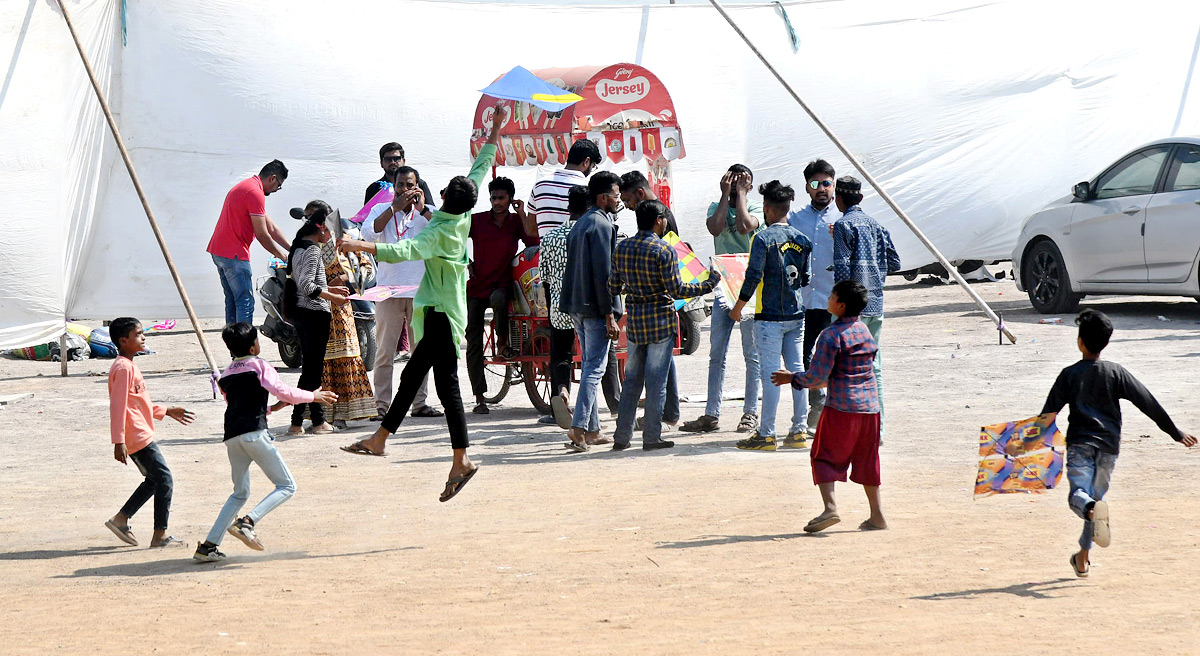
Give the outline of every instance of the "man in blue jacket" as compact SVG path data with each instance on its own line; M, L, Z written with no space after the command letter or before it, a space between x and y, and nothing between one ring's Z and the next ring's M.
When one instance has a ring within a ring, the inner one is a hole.
M589 444L606 444L610 441L601 437L597 398L600 384L606 370L609 342L619 336L617 320L622 314L620 297L609 293L608 285L616 243L617 229L612 217L620 208L619 177L610 172L603 171L593 175L587 184L592 207L572 227L567 239L567 266L564 277L560 310L571 317L582 352L582 374L570 430L568 447L577 452L587 451Z

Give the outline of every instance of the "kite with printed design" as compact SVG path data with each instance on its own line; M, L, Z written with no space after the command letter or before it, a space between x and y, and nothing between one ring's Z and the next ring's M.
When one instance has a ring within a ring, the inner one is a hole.
M717 255L712 258L712 267L721 274L720 288L724 294L729 306L733 305L739 297L744 282L749 260L749 253L738 253Z
M675 250L679 265L680 276L683 284L701 282L708 279L709 275L707 267L691 249L675 232L667 232L662 238Z
M1042 493L1057 486L1062 476L1064 465L1065 438L1055 423L1056 413L1048 413L1039 416L1017 421L981 427L979 439L979 464L974 496L979 497L1008 493Z
M417 290L418 286L416 285L381 286L377 285L359 294L353 294L348 297L351 300L360 300L372 302L378 302L395 297L400 297L410 292Z

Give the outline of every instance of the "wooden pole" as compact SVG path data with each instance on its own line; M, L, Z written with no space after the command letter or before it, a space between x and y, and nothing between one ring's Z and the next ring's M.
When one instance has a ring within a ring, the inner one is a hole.
M797 93L755 46L725 10L718 0L709 1L785 89L867 181L929 251L939 261L949 274L966 292L983 312L1012 343L1016 342L1015 336L1003 325L1001 320L985 301L975 292L937 248L867 170L861 162L800 97Z
M66 332L62 335L60 335L59 346L60 344L60 361L61 377L68 377L68 350Z
M153 232L212 373L215 377L220 371L209 348L199 321L176 267L164 237L155 218L117 125L74 26L73 22L63 0L59 0L59 4L75 45L82 60L90 81L142 205Z

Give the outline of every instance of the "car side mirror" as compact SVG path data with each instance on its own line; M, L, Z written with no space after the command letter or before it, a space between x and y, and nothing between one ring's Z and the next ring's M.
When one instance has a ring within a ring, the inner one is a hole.
M1073 195L1076 200L1085 201L1089 199L1091 195L1090 183L1086 181L1076 184L1073 188Z

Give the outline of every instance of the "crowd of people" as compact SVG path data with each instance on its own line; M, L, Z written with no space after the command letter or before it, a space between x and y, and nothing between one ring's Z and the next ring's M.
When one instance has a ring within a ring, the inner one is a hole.
M575 141L563 167L536 183L524 204L511 180L498 176L487 185L490 209L472 215L485 175L495 160L503 109L496 106L489 142L480 149L468 175L450 179L434 204L428 188L396 142L379 150L384 176L366 189L367 200L390 184L395 198L372 209L358 237L334 238L327 224L333 208L317 199L297 213L304 222L290 243L265 211L265 197L282 187L288 170L277 160L230 190L209 247L226 296L224 340L234 359L217 381L226 400L225 438L235 489L194 559L221 561L220 540L228 532L253 549L263 549L255 525L294 492L296 486L267 429L267 413L293 404L290 434L300 434L306 415L315 434L334 432L334 423L369 417L380 423L372 435L341 448L354 455L380 456L406 416L445 416L454 458L440 501L453 499L480 469L466 454L471 442L457 373L463 339L475 413L488 414L483 341L486 312L491 309L500 358L517 356L506 326L512 295L512 259L520 247L538 247L550 327L551 415L538 420L566 429L568 451L585 453L600 444L624 451L640 429L645 452L672 448L662 433L674 430L700 433L720 430L725 375L734 325L738 326L746 377L736 448L747 450L807 449L824 509L803 528L816 533L840 522L833 487L849 479L863 486L871 511L860 530L887 529L880 499L880 450L884 434L882 339L885 277L901 268L888 231L862 209L862 183L817 158L802 171L808 203L794 211L795 189L776 179L757 186L763 202L751 201L754 171L737 163L722 174L705 223L717 254L745 254L745 280L731 299L718 291L712 310L706 405L703 415L681 424L678 376L673 356L679 338L675 301L715 292L722 277L714 268L702 282L683 282L676 250L662 238L680 227L643 174L596 170L603 157L592 140ZM1106 491L1120 438L1119 398L1131 399L1175 439L1191 447L1196 438L1177 429L1148 391L1119 366L1096 362L1113 329L1104 315L1086 310L1079 318L1081 362L1063 371L1043 412L1071 405L1067 466L1072 508L1086 523L1072 566L1079 577L1088 572L1088 548L1109 543ZM138 544L127 521L152 496L155 500L154 548L178 541L166 533L172 483L170 472L153 439L153 421L168 416L187 424L193 413L152 404L133 358L142 346L140 325L132 318L114 320L110 333L122 352L109 375L115 457L137 463L146 480L106 526L128 544ZM297 387L288 387L262 358L254 326L248 247L254 239L287 263L290 279L284 310L300 334L304 358ZM346 302L360 271L377 266L377 284L414 288L412 293L377 303L378 352L370 385ZM249 495L249 463L257 463L277 487L247 515L237 516ZM791 387L792 410L784 439L776 439L776 414L782 385ZM618 378L614 354L623 319L627 345L624 377ZM600 415L601 396L618 417L611 438L602 433ZM623 236L615 216L627 208L636 215L636 234ZM571 401L572 360L578 342L581 367L578 387ZM393 397L393 365L399 350L408 354ZM430 375L444 413L426 403ZM645 391L645 415L636 416Z

